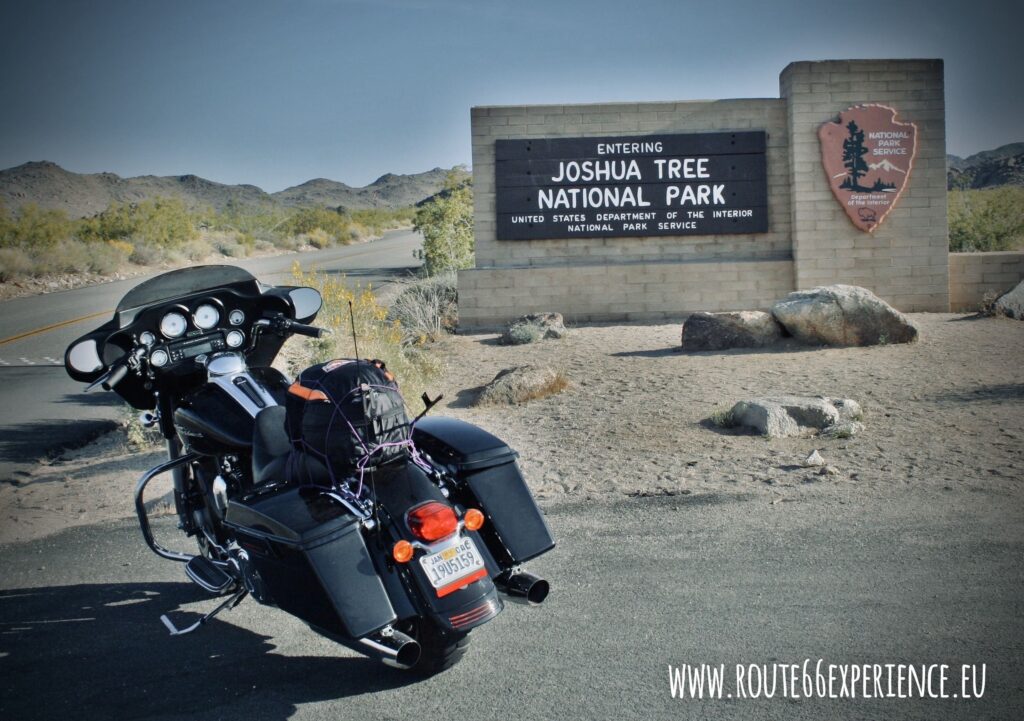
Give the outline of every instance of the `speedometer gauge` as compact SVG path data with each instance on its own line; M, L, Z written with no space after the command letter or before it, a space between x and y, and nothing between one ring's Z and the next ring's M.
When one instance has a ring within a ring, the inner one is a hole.
M193 320L198 328L204 330L208 330L216 326L220 318L220 314L217 308L210 304L203 304L196 308L193 315Z
M182 335L187 328L187 320L181 313L175 312L170 312L163 316L160 322L160 331L166 338L176 338Z

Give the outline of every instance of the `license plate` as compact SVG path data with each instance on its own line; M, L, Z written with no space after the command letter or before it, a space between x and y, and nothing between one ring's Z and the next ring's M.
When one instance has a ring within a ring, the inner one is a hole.
M421 557L419 561L428 579L439 597L455 591L473 581L486 575L485 565L471 537L463 537L456 543L433 554Z

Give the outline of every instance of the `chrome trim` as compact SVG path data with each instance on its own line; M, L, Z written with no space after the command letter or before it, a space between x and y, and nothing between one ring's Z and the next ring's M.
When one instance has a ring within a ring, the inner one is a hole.
M144 504L144 491L149 482L156 476L169 471L173 471L199 458L199 454L190 453L169 460L152 468L142 475L137 484L134 495L136 510L143 535L148 546L158 555L167 559L186 563L193 558L193 554L187 554L166 549L156 543Z
M208 382L219 387L241 406L250 416L255 417L263 408L279 405L276 401L261 383L249 374L243 356L238 353L228 352L217 354L211 357L207 364ZM238 379L245 379L249 385L264 403L263 407L258 406L234 383Z
M399 668L406 669L413 667L418 661L421 653L421 647L416 640L401 632L394 629L389 625L376 632L358 640L360 644L382 660L388 665Z

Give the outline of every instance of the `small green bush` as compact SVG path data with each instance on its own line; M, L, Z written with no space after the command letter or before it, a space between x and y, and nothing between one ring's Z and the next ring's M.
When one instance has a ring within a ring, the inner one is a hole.
M736 420L733 415L731 408L721 408L712 412L708 419L715 427L726 429L733 428L738 425Z
M423 234L424 267L427 274L434 275L442 272L472 267L474 260L473 214L473 201L471 177L462 172L452 171L447 178L444 190L416 212L414 227Z
M993 251L1003 251L1024 248L1024 188L1015 185L979 190L950 190L948 197L949 247L952 252Z
M529 344L538 341L541 335L541 331L538 326L530 323L517 323L509 328L507 334L507 341L509 345L518 345Z

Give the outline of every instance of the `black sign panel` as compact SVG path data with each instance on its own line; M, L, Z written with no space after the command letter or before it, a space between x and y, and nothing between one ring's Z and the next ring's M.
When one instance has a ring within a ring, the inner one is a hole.
M766 134L762 131L664 135L655 136L509 140L496 140L496 194L497 236L498 240L762 233L768 231L767 208Z

